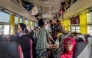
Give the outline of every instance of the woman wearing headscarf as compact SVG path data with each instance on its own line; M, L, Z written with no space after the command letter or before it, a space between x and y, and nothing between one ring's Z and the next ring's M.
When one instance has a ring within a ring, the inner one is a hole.
M61 58L73 58L74 47L76 43L74 39L72 38L65 38L64 43L64 51L60 57Z

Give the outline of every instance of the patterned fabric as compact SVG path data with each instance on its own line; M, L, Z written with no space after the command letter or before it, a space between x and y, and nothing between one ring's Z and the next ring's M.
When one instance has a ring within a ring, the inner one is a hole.
M47 39L50 35L49 32L47 32L45 28L40 28L34 32L34 36L33 37L37 40L36 43L36 49L44 49L48 47Z
M40 49L36 49L36 52L38 57L36 58L47 58L47 50Z
M52 25L48 24L45 26L45 28L48 32L52 32L51 26Z

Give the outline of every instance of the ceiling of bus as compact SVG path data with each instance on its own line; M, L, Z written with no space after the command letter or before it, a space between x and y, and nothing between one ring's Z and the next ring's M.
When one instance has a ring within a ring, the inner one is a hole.
M65 2L65 0L24 0L26 1L30 1L28 2L34 3L34 5L38 6L42 6L43 12L44 13L43 16L44 17L52 18L52 13L57 13L60 9L60 4L61 2ZM71 16L76 14L77 13L82 11L92 6L92 0L86 0L88 1L84 0L77 0L77 2L72 5L66 12L65 11L63 16L65 17L63 17L64 19Z
M5 0L0 0L0 6L9 10L15 14L16 13L31 20L33 21L37 21L37 19L33 16L30 14L29 13L29 12L20 5L17 3L17 4L13 2L15 0L11 0L3 1ZM9 12L9 11L8 10L8 12Z
M37 7L41 6L43 10L43 18L44 16L47 20L48 17L48 19L52 18L52 13L56 13L59 12L60 7L60 3L66 1L64 0L25 0L30 2L35 4L34 5L38 6ZM11 2L14 0L7 0L7 2L3 0L0 0L0 6L5 8L20 15L30 19L34 21L37 21L35 17L30 14L29 13L29 12L17 3ZM64 18L66 18L71 16L75 14L84 10L85 9L90 7L91 5L92 7L92 0L86 0L88 1L84 0L79 0L71 6L64 14Z
M59 11L60 9L60 5L62 1L65 1L63 0L25 0L31 2L31 3L35 3L33 4L37 6L42 6L42 7L45 13L46 12L50 12L55 13Z
M59 12L60 8L61 1L62 2L66 1L64 0L24 0L32 3L35 3L33 4L37 6L37 7L41 6L43 11L43 17L46 18L52 18L52 13L56 13ZM49 14L49 15L48 16L48 14Z

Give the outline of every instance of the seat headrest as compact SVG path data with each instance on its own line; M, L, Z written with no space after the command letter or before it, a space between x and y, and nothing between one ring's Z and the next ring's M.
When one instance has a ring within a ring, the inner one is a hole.
M85 39L81 37L76 37L74 38L76 42L85 42Z
M77 43L75 47L76 47L75 54L74 52L74 57L72 58L92 58L92 52L91 54L92 50L92 43L90 42L91 43L84 42L81 42Z
M0 42L0 58L20 58L20 56L18 48L19 45L17 43L13 42Z
M85 39L88 39L86 38L91 37L91 35L89 34L84 34Z
M21 45L23 53L25 51L29 51L30 49L30 38L26 36L22 36L18 38L17 38L16 42Z
M6 42L7 40L6 36L0 35L0 42Z
M30 54L31 56L30 51L30 46L31 42L30 44L30 38L24 35L22 36L18 38L17 38L16 42L20 44L21 45L24 56L24 58L30 58Z

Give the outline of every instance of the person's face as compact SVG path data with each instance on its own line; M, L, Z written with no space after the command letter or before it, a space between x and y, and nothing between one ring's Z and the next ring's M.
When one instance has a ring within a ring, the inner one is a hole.
M69 39L68 41L66 41L65 47L66 51L72 51L73 47L72 43Z
M52 22L49 22L49 24L52 24Z
M18 30L22 30L20 25L18 23Z
M56 26L57 25L60 23L56 22Z
M38 19L41 19L43 17L39 16L38 15Z

